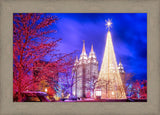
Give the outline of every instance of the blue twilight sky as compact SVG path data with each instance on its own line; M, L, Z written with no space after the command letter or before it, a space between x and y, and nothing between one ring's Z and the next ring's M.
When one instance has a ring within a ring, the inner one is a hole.
M55 26L57 30L57 33L53 36L57 38L62 38L62 40L60 44L59 43L59 48L61 52L69 53L75 50L79 50L78 57L79 57L82 49L83 41L84 39L85 41L86 51L88 55L91 49L91 45L93 44L94 50L96 54L97 58L99 62L99 69L100 69L103 57L104 50L105 48L106 36L107 32L105 24L105 19L112 19L112 26L111 30L112 38L113 43L117 61L119 63L120 58L126 72L135 74L134 78L142 80L143 79L147 79L147 13L56 13L52 14L58 16L59 20L57 22Z

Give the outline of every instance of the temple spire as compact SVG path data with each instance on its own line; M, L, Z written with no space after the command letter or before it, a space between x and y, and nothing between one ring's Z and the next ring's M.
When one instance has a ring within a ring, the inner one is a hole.
M85 46L85 41L83 39L83 46L82 53L86 53Z
M83 45L82 52L80 56L80 59L78 60L87 60L87 56L85 48L85 41L83 39Z
M94 52L93 47L93 43L91 47L91 52Z
M90 53L89 54L89 58L91 59L92 58L96 59L96 57L95 53L93 49L93 44L92 44ZM95 60L95 62L96 62L96 61Z
M78 60L78 56L76 56L76 59L74 65L75 67L77 65L79 61Z
M121 57L119 62L120 64L121 62Z
M125 73L124 68L121 62L121 59L120 59L118 67L120 73Z

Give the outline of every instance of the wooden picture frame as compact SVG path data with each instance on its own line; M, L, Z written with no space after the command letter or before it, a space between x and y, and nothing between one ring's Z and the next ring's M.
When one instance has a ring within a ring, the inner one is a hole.
M30 1L24 0L18 1L20 0L1 0L0 5L0 40L0 115L10 115L14 114L18 115L27 114L46 114L44 115L51 114L55 115L70 114L90 114L94 115L101 114L136 114L153 114L157 115L160 114L159 108L160 106L160 81L159 77L160 63L159 57L160 59L160 33L159 35L160 29L160 17L159 13L160 9L160 0L129 0L131 1L121 0L117 1L117 0L112 1L110 0L55 0L42 1L36 0ZM147 86L148 95L147 102L144 103L140 102L135 103L123 102L120 103L116 102L112 103L110 102L76 103L73 102L71 103L21 103L13 102L13 68L12 69L13 63L13 13L19 13L24 13L84 13L86 12L91 13L147 13L147 74L148 88Z

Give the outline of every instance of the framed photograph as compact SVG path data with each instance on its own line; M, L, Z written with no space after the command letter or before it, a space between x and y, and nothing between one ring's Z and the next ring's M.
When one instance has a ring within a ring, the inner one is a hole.
M13 101L16 102L81 102L135 102L147 101L147 13L14 13L13 16ZM106 19L109 17L113 19ZM83 40L83 46L81 45Z
M2 17L1 30L1 78L1 114L8 114L75 114L159 114L159 87L158 76L159 38L159 17L158 13L159 7L159 1L119 1L113 2L109 1L85 1L81 0L77 1L58 1L54 0L49 2L37 1L34 2L26 1L19 2L15 1L1 1L2 10L1 17Z

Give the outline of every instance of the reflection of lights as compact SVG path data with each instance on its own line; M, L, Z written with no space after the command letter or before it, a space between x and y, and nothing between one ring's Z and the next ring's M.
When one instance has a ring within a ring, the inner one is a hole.
M48 91L46 87L45 90L46 93Z
M112 90L112 95L114 95L114 92Z

